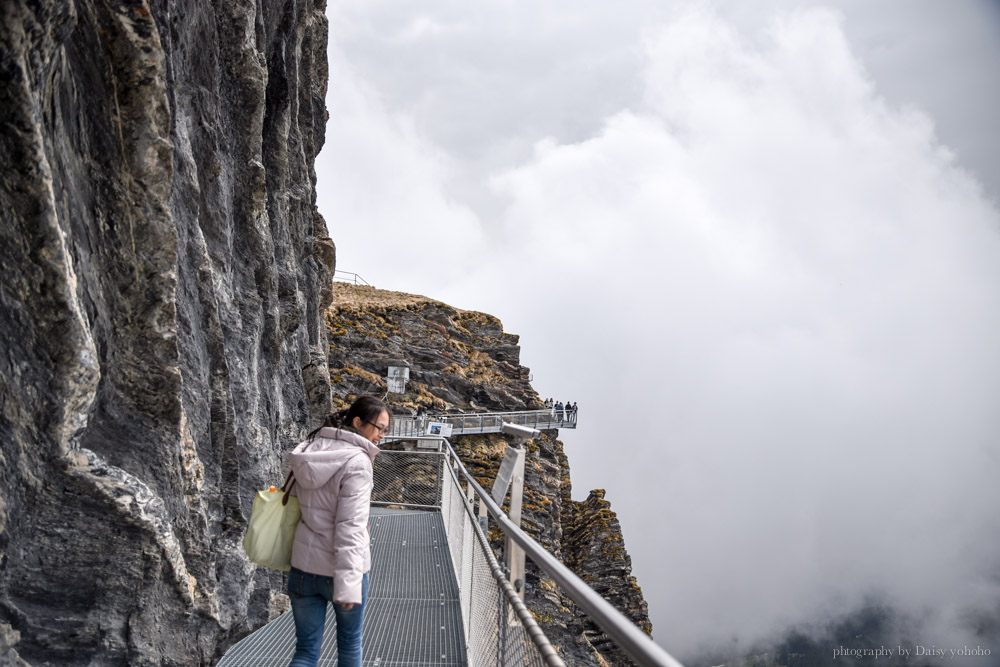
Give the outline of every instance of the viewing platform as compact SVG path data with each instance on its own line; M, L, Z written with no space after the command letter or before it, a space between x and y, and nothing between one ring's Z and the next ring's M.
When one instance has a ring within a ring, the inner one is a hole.
M544 409L540 410L501 412L453 414L431 414L408 417L404 415L395 415L386 439L398 439L423 436L454 436L474 434L499 433L504 422L542 430L572 428L577 428L577 413ZM444 429L434 432L434 424L444 425Z

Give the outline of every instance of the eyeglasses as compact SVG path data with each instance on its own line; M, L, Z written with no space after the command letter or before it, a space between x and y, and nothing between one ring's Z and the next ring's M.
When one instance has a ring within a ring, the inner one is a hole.
M381 435L385 435L390 427L388 424L383 427L375 423L367 421L365 423L374 427Z

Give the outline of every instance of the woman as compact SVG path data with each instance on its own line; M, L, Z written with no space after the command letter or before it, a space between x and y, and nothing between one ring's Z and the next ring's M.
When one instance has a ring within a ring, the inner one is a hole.
M382 400L368 396L359 399L348 409L329 416L322 425L290 454L290 466L294 476L293 493L298 496L302 514L294 539L288 588L295 624L297 645L290 667L314 667L319 660L328 601L334 603L337 630L338 664L342 667L360 667L362 630L371 558L368 533L369 505L373 486L372 465L379 450L377 446L390 426L390 414Z

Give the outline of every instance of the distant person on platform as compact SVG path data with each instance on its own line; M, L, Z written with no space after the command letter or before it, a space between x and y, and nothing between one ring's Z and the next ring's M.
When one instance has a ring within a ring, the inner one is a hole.
M577 410L578 410L576 402L573 402L571 410L572 417L572 421L575 422L577 418Z
M555 404L555 417L556 421L563 421L563 413L564 407L561 401L557 401Z

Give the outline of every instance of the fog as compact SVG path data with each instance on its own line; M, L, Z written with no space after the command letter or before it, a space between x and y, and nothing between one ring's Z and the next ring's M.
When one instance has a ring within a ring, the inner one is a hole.
M910 642L949 648L993 642L971 635L971 618L997 617L1000 442L1000 210L992 118L998 107L994 7L972 2L935 10L927 3L847 3L801 10L787 2L627 4L620 8L556 3L547 10L500 3L419 5L347 2L331 9L331 123L317 168L322 212L338 245L338 268L357 272L379 287L418 293L501 317L507 331L521 335L522 357L540 394L580 404L579 430L562 432L572 467L575 498L602 487L619 516L659 643L682 659L718 645L741 650L793 627L820 626L875 598L904 613ZM938 70L911 71L934 53Z

